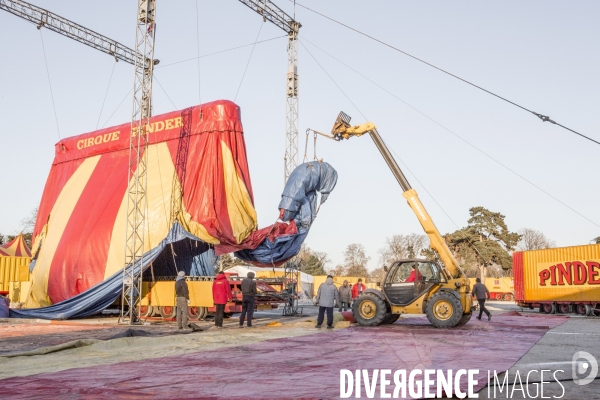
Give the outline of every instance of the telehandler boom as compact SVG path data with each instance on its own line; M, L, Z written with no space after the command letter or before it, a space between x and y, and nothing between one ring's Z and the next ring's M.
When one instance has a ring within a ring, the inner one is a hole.
M416 215L430 241L430 247L438 253L441 264L425 259L408 259L395 261L386 271L385 279L381 284L381 289L367 289L355 300L352 309L355 320L361 325L372 326L394 323L401 314L416 314L425 313L429 321L436 327L452 327L466 324L471 316L472 300L470 294L470 282L458 264L419 198L417 193L411 186L379 134L375 125L370 122L355 126L350 126L350 117L341 111L331 132L333 139L339 141L353 137L358 137L368 133L380 152L403 190L403 196Z

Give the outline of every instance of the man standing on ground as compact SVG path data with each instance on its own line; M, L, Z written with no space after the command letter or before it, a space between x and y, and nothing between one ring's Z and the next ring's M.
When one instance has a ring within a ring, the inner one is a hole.
M479 304L480 310L479 315L477 319L481 320L482 315L483 311L488 317L488 321L492 320L491 319L491 314L485 307L485 301L491 297L489 291L485 285L481 283L481 279L476 277L476 283L473 288L472 292L472 296L476 297Z
M347 311L350 306L350 302L352 301L352 292L347 280L344 280L343 284L339 289L339 310L341 313L343 308L343 311Z
M176 312L176 317L179 329L183 329L183 328L188 326L188 306L190 302L189 297L189 292L187 284L185 280L185 271L179 271L176 280L175 284L176 304L177 307Z
M353 285L352 290L352 300L354 301L360 294L366 290L366 286L362 283L362 278L359 278L357 284Z
M247 325L248 327L252 327L252 322L253 316L255 296L257 293L256 281L252 280L255 276L255 272L248 272L247 277L242 280L241 287L243 297L242 304L242 310L241 315L239 321L239 327L243 329L246 313L248 318Z
M338 290L333 283L333 279L331 275L328 275L326 281L320 285L317 295L316 302L319 306L319 310L316 328L321 328L324 318L325 311L327 313L327 329L333 329L333 308L336 301L339 301L339 297Z
M217 275L212 287L213 299L216 308L215 321L215 325L218 329L223 327L224 310L226 303L232 300L232 296L230 284L225 275L221 270Z

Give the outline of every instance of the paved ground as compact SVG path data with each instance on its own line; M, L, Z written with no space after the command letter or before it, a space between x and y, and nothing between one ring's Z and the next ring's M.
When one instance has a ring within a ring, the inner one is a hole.
M148 338L125 338L105 341L114 336L127 336L127 327L115 325L115 318L87 319L60 324L0 322L0 355L31 350L84 339L102 339L94 344L57 352L55 356L47 355L43 356L10 358L0 357L0 379L44 373L72 368L87 368L114 363L118 344L125 342L135 357L128 358L118 353L119 362L141 360L145 358L168 357L164 360L190 352L227 347L242 349L248 346L256 347L260 343L274 340L278 343L312 343L312 339L301 339L324 333L313 329L314 322L304 322L312 317L292 318L282 318L279 310L255 313L257 329L238 329L236 316L225 321L225 329L219 331L214 328L211 320L197 322L208 330L195 334L182 334L174 328L174 323L156 323L134 328L156 337ZM508 372L508 382L514 383L517 372L524 384L525 395L520 391L521 386L511 385L512 396L506 394L506 386L500 394L497 387L495 397L492 386L488 397L488 388L484 387L479 393L479 398L541 398L538 384L525 385L527 373L532 370L551 370L544 375L544 381L553 381L552 374L560 368L564 373L557 372L557 377L562 380L571 378L571 360L575 352L584 350L600 361L600 340L599 318L585 318L574 316L561 325L549 330ZM566 399L600 399L600 379L585 386L577 386L571 381L543 384L543 395ZM499 302L489 302L489 308L494 314L521 309L511 303ZM497 341L500 348L509 346L512 334L517 341L518 331L504 330ZM303 314L314 317L318 308L304 305ZM280 320L285 325L277 329L266 328L267 323ZM351 340L354 334L346 335L341 330L334 335L341 340ZM540 381L540 373L530 373L530 380ZM471 354L484 360L486 355L485 348L480 354ZM486 322L472 321L485 329ZM153 346L153 355L147 352L148 344ZM410 340L419 340L419 334ZM538 314L525 311L525 315ZM498 371L501 381L505 377ZM359 349L368 347L365 342ZM31 398L26 393L21 398ZM367 368L379 368L375 364ZM297 351L301 357L301 346Z

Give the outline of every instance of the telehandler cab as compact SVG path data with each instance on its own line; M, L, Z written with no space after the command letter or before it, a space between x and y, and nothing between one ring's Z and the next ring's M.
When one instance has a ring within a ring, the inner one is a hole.
M350 117L341 111L330 134L315 132L338 141L369 134L403 190L403 196L416 215L430 241L431 248L437 251L441 264L425 259L414 259L398 260L386 269L386 275L380 290L368 289L358 296L354 302L352 309L355 320L361 325L370 326L393 323L403 314L425 314L432 325L440 328L464 325L470 320L472 313L472 300L470 294L470 282L456 261L418 197L417 192L412 188L379 134L374 124L370 122L355 126L350 126Z

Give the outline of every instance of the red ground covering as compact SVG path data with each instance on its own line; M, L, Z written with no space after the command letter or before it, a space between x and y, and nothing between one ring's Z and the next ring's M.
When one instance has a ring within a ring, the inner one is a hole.
M520 316L516 313L493 316L493 322L481 322L474 319L463 327L443 330L432 328L424 318L406 318L393 325L370 328L355 327L319 334L265 341L251 345L191 353L179 356L75 369L54 373L7 379L0 382L3 398L71 397L128 399L147 398L176 399L191 398L338 398L340 388L340 369L447 369L480 369L478 388L484 387L488 369L500 371L508 369L538 341L548 329L562 324L566 318L537 315Z

